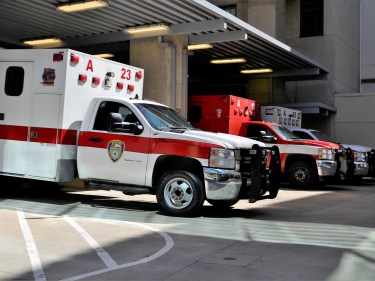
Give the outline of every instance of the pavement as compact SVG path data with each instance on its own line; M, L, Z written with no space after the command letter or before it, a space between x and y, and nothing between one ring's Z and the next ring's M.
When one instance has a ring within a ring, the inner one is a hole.
M15 186L4 182L0 189L0 280L148 280L181 281L201 280L214 281L305 281L375 281L375 179L367 179L354 184L320 186L309 190L296 189L284 184L275 200L264 200L251 204L241 201L228 211L219 210L206 203L198 217L182 218L167 216L160 211L153 195L126 196L116 191L85 191L68 187L56 192L44 189L35 190L26 186Z

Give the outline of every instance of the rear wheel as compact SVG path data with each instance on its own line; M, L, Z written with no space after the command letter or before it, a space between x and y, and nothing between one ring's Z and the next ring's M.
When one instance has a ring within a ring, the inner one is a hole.
M318 179L317 171L313 165L307 162L299 161L292 164L291 164L287 172L287 178L289 183L294 186L303 188L310 187L317 183Z
M205 198L203 185L200 179L195 175L186 171L170 171L163 175L158 184L156 194L158 204L168 214L176 216L191 216L197 213L202 207Z

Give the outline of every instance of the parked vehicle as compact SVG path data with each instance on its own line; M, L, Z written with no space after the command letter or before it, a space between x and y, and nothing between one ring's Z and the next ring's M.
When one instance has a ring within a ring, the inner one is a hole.
M264 142L267 147L271 147L277 145L280 151L281 159L281 171L283 176L291 185L301 187L312 187L320 181L326 181L339 178L341 174L348 177L352 174L353 168L353 164L349 152L344 150L340 145L330 142L311 140L303 140L284 127L284 125L297 126L301 126L301 112L285 108L272 106L262 107L255 101L231 95L202 95L189 97L189 120L195 127L210 131L228 133L249 138L258 141ZM274 122L265 122L264 119Z
M341 144L344 148L353 150L353 155L355 167L354 174L355 177L359 177L368 176L375 177L375 149L370 147L352 144ZM320 131L315 129L295 128L291 128L292 132L299 136L300 138L307 139L329 141L333 141L329 137Z
M213 206L227 207L236 203L239 199L246 198L252 203L260 199L273 199L278 195L280 162L277 146L267 150L263 143L241 137L225 134L216 134L197 130L170 108L155 102L142 100L144 73L143 69L110 61L67 49L31 50L0 50L0 176L54 182L62 184L79 178L87 188L110 189L119 190L126 194L155 194L159 206L168 214L179 216L195 215L202 207L204 200L208 200Z

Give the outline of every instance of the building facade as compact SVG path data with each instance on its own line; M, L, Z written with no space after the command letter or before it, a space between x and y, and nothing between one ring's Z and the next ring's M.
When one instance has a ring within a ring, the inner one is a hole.
M372 13L375 9L375 2L370 0L223 0L212 0L211 2L234 14L246 22L317 61L328 69L328 73L312 76L291 76L248 79L248 97L258 100L264 104L277 104L297 108L303 111L303 126L322 130L338 142L355 143L370 146L375 146L375 116L372 112L375 101L375 56L372 51L375 44L374 18Z

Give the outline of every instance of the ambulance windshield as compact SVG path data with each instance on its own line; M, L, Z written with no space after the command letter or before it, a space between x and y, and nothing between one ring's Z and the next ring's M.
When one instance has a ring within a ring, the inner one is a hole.
M142 104L138 103L140 104L135 104L141 112L151 125L154 128L158 130L169 131L183 131L187 130L194 129L189 123L175 112L175 111L168 107L155 104Z
M300 137L299 137L288 129L282 126L271 126L275 131L285 139L300 139Z

